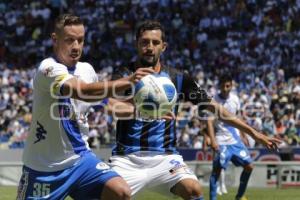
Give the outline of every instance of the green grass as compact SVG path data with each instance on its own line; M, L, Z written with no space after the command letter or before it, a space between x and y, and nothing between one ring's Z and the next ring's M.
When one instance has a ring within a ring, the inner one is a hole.
M248 198L248 200L299 200L300 198L300 189L294 188L296 189L271 189L249 188L247 191L246 195ZM17 189L16 187L0 186L0 199L3 200L11 200L15 199L16 195L16 191ZM151 192L145 192L136 199L139 200L179 200L180 198L165 197L159 194ZM221 196L218 197L218 200L233 200L235 195L236 190L235 188L231 188L228 194ZM208 190L209 189L205 188L205 199L208 200Z

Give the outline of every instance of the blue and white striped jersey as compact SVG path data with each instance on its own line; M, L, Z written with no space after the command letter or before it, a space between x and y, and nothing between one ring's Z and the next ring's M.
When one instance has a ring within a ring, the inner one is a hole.
M23 161L25 166L35 170L49 172L62 170L71 166L80 158L80 154L90 150L87 141L87 137L89 128L86 115L91 104L82 101L60 96L60 92L65 81L75 76L88 83L97 81L97 76L92 66L88 63L78 62L73 68L69 68L50 57L42 61L36 72L33 83L34 88L33 93L34 97L33 102L33 115L30 132L27 139L23 155Z

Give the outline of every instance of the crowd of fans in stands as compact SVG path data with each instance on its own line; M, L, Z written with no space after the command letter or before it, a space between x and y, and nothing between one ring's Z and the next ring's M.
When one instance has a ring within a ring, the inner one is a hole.
M205 88L213 96L217 91L218 75L225 73L230 73L236 81L235 90L239 97L242 104L242 117L251 125L269 135L283 139L282 146L300 146L300 20L300 0L269 0L265 1L251 0L235 0L219 1L203 0L199 1L189 0L185 1L171 0L137 0L115 1L105 0L101 1L91 0L54 0L42 1L12 0L0 2L0 148L22 148L30 127L32 98L32 87L31 80L34 73L34 69L43 58L50 55L52 50L50 36L53 20L60 12L73 12L82 17L86 25L86 36L83 60L91 63L99 74L100 79L110 79L114 69L126 62L134 60L134 28L139 21L146 19L158 19L166 28L168 47L162 59L165 64L192 72L200 85ZM182 107L177 125L179 146L201 148L203 144L206 126L194 113L194 109L186 102ZM90 120L91 126L90 137L90 144L95 147L99 147L104 144L110 144L114 139L114 120L100 111L91 109Z

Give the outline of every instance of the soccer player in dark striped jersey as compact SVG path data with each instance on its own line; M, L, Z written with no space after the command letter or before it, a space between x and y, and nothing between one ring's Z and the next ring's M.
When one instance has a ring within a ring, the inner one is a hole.
M203 193L199 182L193 172L190 170L176 150L176 137L175 120L167 120L163 119L151 120L142 119L137 116L132 119L119 119L117 123L117 129L116 144L112 151L113 155L110 159L110 165L126 180L130 187L133 195L141 191L144 187L162 190L179 196L184 199L203 200ZM252 136L255 139L271 149L276 148L277 139L269 138L259 133L229 112L210 98L207 94L205 90L201 89L189 74L165 65L160 62L160 56L165 51L167 46L164 29L160 23L156 21L144 21L138 28L136 34L136 43L138 55L136 62L118 70L117 74L121 76L132 74L137 68L144 67L153 68L155 72L169 77L175 85L180 99L191 102L196 105L201 109L205 108L215 113L219 113L220 119L238 128ZM115 107L111 100L108 104L108 109L116 113L121 114L120 110ZM134 111L133 105L131 106L132 113ZM126 95L131 95L129 90ZM177 110L173 111L176 115ZM130 112L128 108L126 112Z

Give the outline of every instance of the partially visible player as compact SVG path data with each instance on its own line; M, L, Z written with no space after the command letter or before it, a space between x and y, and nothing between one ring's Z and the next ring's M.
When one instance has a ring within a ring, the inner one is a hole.
M219 181L219 183L217 187L217 192L219 195L226 194L228 193L225 180L225 169L221 169Z
M252 159L251 158L248 150L241 138L237 129L227 124L216 119L210 117L207 122L207 127L208 133L211 139L211 146L214 152L213 168L210 180L210 200L216 200L218 191L217 187L217 183L220 175L227 167L230 160L237 166L243 166L244 169L241 175L240 180L240 185L236 196L236 200L240 200L243 196L245 192L249 178L253 169ZM219 88L220 92L214 97L214 100L225 107L227 110L233 114L238 114L240 107L240 103L238 98L235 94L231 92L233 85L233 79L228 75L222 75L219 80ZM222 183L219 190L224 193L227 193L227 190L224 190L225 184L224 178L225 174L223 174L223 178Z
M137 117L132 119L120 119L117 123L117 128L116 145L113 150L113 155L110 159L110 164L127 182L130 186L133 195L146 188L157 188L166 192L175 194L186 200L203 200L203 192L199 183L195 175L184 162L176 149L176 135L175 120L162 120L144 119ZM277 139L269 138L259 133L242 121L232 115L225 109L210 98L204 90L199 87L190 75L169 66L163 65L160 60L161 54L165 51L167 46L164 29L160 23L156 21L145 21L139 25L136 34L136 45L138 54L137 61L119 70L120 76L131 74L140 67L147 67L154 70L159 74L168 77L175 85L180 98L185 100L190 101L194 104L202 104L201 108L206 108L214 112L219 113L223 120L241 129L269 148L276 148ZM114 104L109 104L111 110L114 111Z
M131 76L119 80L108 82L98 82L96 73L90 64L83 62L78 62L82 54L84 42L85 32L83 23L79 17L69 14L65 14L58 17L55 23L55 29L51 36L53 41L54 51L54 55L43 60L37 69L33 82L33 116L31 126L30 133L27 139L23 155L23 173L19 185L17 199L49 199L53 200L66 198L68 195L75 199L111 199L116 200L120 199L124 200L130 199L130 189L125 181L113 170L106 164L92 153L88 146L87 139L87 135L89 128L86 115L91 104L83 101L98 101L108 96L112 96L114 90L118 91L129 88L134 83L144 76L154 71L150 69L140 69Z

